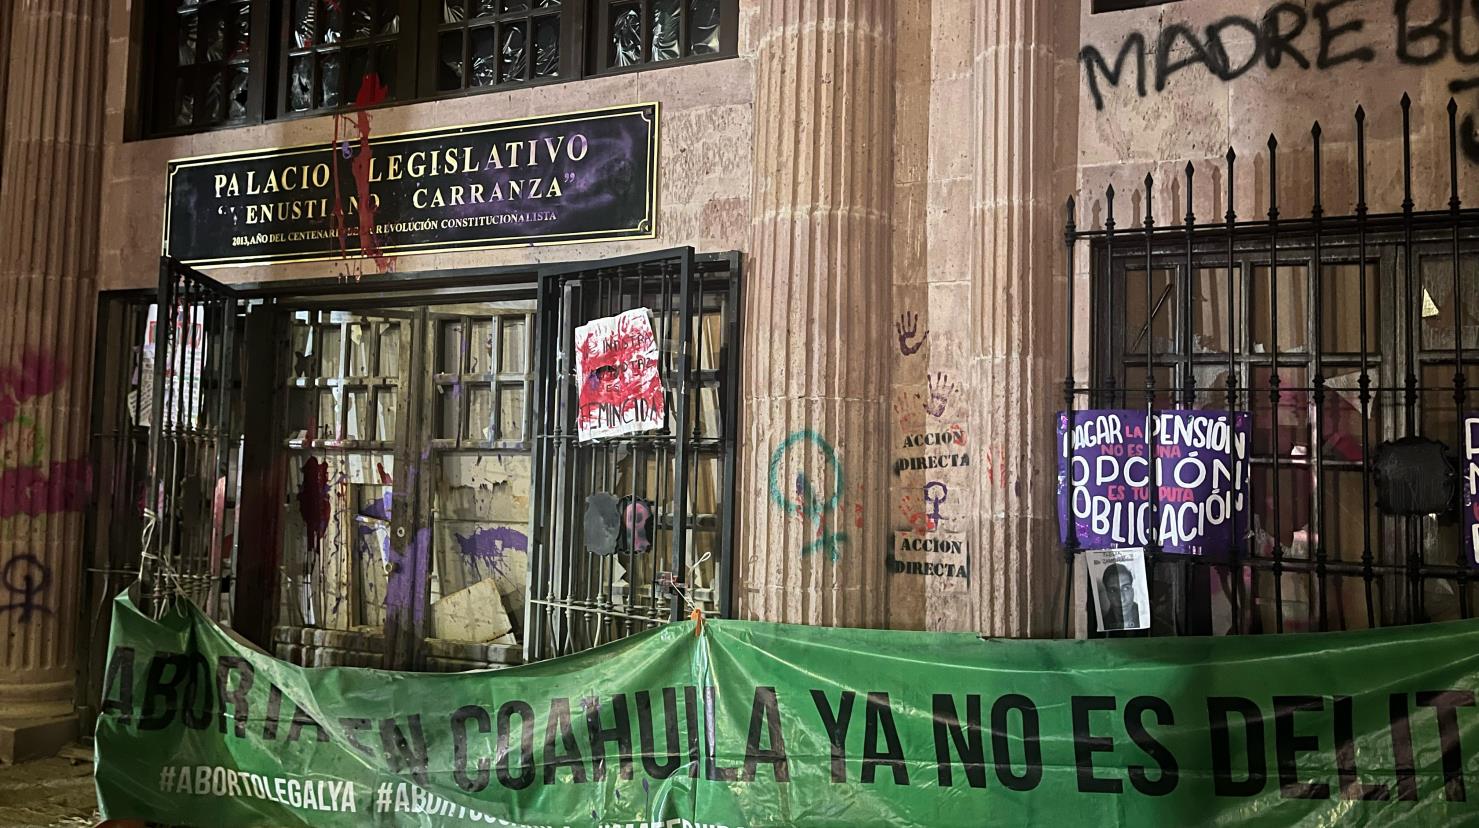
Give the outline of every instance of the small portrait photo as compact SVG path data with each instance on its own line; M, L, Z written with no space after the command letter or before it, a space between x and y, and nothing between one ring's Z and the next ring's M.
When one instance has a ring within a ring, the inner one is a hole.
M1118 631L1148 629L1150 625L1150 606L1143 550L1135 549L1092 550L1085 552L1089 583L1099 628L1104 631Z

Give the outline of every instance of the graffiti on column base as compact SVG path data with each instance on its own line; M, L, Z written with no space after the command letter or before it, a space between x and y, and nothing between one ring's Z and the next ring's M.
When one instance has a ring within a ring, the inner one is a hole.
M33 555L24 554L12 557L0 570L0 586L6 590L10 599L8 603L0 604L0 614L11 613L19 623L30 623L34 613L51 614L51 610L37 600L50 584L51 574L46 565Z
M928 577L949 578L969 580L968 564L963 563L959 564L927 561L901 561L890 555L886 562L888 573L896 575L915 575Z
M908 530L897 530L894 543L886 556L886 570L892 575L914 575L935 578L969 580L969 560L967 542L963 536L951 535L939 535L926 538L917 537Z
M848 541L847 533L827 531L827 519L839 506L845 486L845 474L836 450L823 436L809 429L792 432L773 452L769 463L768 483L771 500L788 516L799 516L812 524L817 536L802 547L802 556L823 550L833 562L839 559L842 544ZM820 479L814 480L807 472L808 468L820 471ZM788 480L790 485L784 487L781 480Z
M897 458L894 463L894 470L895 474L908 471L931 470L972 466L970 454L952 454L926 457Z

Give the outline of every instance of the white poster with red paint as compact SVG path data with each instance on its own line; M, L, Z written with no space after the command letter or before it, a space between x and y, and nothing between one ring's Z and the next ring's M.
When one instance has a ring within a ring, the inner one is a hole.
M582 442L658 430L665 427L665 396L660 374L659 352L650 314L644 307L610 317L593 320L575 328L576 377L579 383L577 422L578 439Z

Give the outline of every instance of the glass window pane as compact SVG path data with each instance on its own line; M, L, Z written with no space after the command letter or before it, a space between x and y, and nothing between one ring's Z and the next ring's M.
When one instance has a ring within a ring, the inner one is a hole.
M1270 456L1276 449L1284 462L1291 458L1302 459L1310 456L1310 396L1305 387L1308 381L1306 369L1284 366L1278 371L1279 388L1277 413L1272 399L1273 373L1269 366L1255 366L1249 372L1251 387L1243 397L1248 402L1252 417L1252 432L1253 451L1256 456Z
M501 28L502 36L501 58L499 74L499 82L515 82L525 79L527 67L526 24L522 22L503 24Z
M502 318L501 364L499 371L505 373L525 373L527 364L527 323L524 317L507 316Z
M559 74L560 53L559 32L559 18L555 15L548 15L535 19L535 30L533 48L534 52L533 73L535 77L553 77Z
M1147 351L1146 310L1148 300L1153 309L1154 321L1154 352L1159 355L1172 352L1176 345L1172 336L1172 320L1176 310L1175 286L1172 282L1174 273L1169 269L1158 269L1151 271L1149 290L1150 295L1147 301L1146 270L1141 269L1125 271L1126 312L1125 353L1143 354Z
M182 66L193 65L196 61L196 49L199 21L199 15L193 12L180 15L178 21L178 65Z
M303 111L312 107L312 56L292 58L290 65L289 94L289 108L294 111Z
M1251 301L1253 334L1252 349L1255 354L1272 354L1275 344L1280 353L1307 351L1308 301L1308 272L1306 267L1281 265L1273 285L1269 284L1269 268L1265 266L1254 267ZM1277 315L1277 331L1272 327L1275 314Z
M295 0L294 5L292 29L294 48L303 49L317 45L317 0Z
M720 0L690 0L689 19L690 54L695 55L715 54L719 51L720 23Z
M292 327L291 337L294 356L290 376L294 378L305 378L310 376L313 368L312 362L309 357L311 328L307 325L295 323Z
M319 377L336 378L341 376L340 371L341 366L340 355L341 332L338 325L323 325L318 328L317 346L319 351L320 369Z
M652 0L651 60L655 62L674 59L682 56L679 41L679 11L681 0Z
M368 334L368 324L361 322L348 323L349 340L347 348L348 364L346 375L354 377L364 377L370 374L369 358L371 342Z
M380 0L380 33L385 34L394 34L399 32L399 7L398 0Z
M223 60L226 53L226 22L224 14L211 8L202 17L201 24L204 29L203 36L205 47L205 60L209 62Z
M443 23L454 23L464 20L464 0L443 0Z
M512 385L500 386L499 401L498 440L521 441L525 440L524 423L524 409L525 393L522 386Z
M396 74L396 50L394 44L383 44L376 47L374 53L374 64L371 69L388 91L389 97L394 97Z
M346 439L353 440L363 440L369 438L369 393L367 389L352 389L346 393L348 404L346 431Z
M1421 368L1419 379L1420 386L1419 397L1421 408L1421 432L1432 439L1439 440L1452 447L1461 445L1457 421L1455 417L1454 380L1456 372L1453 364L1450 360L1447 364L1428 365ZM1464 372L1465 380L1465 409L1467 414L1479 407L1479 365L1466 364Z
M1368 618L1365 580L1358 576L1343 576L1327 575L1326 583L1327 599L1327 624L1330 631L1346 631L1364 629L1376 626L1379 620L1380 604L1377 598L1377 584L1373 578L1372 591L1372 610L1378 615L1377 619Z
M1360 267L1354 264L1326 265L1323 270L1322 291L1323 295L1321 346L1326 352L1361 353L1361 300ZM1377 262L1367 267L1365 314L1366 338L1368 354L1379 352L1378 336L1381 301L1378 290L1380 281L1377 277Z
M344 54L345 64L345 73L344 77L351 94L345 100L346 104L359 100L368 68L368 59L369 49L363 48L347 49Z
M468 418L464 439L475 441L493 440L493 389L487 385L468 386L469 407Z
M338 423L338 397L339 389L326 389L319 392L319 403L316 421L317 427L315 434L317 439L337 439Z
M327 107L337 107L341 105L341 72L342 60L339 53L335 52L321 56L320 61L319 94L320 106Z
M374 33L374 0L339 0L341 6L347 3L350 7L347 34L348 38L368 38Z
M233 6L228 14L227 27L227 58L232 59L241 59L247 57L250 49L250 38L251 20L250 7L247 3Z
M208 76L206 94L206 104L203 119L208 122L219 122L225 119L226 113L225 78L221 72L211 72Z
M193 121L194 99L190 79L186 77L178 77L175 84L176 94L175 105L174 124L178 126L191 125Z
M642 26L639 3L615 3L610 6L609 26L611 42L609 65L618 67L636 65L642 61Z
M1154 406L1158 409L1174 409L1177 396L1175 385L1175 369L1168 366L1160 366L1154 371L1155 387ZM1144 407L1146 400L1146 370L1142 367L1131 367L1126 370L1125 407L1138 408Z
M1452 253L1421 257L1421 270L1423 293L1417 300L1421 303L1422 346L1427 349L1451 351L1454 345L1455 320L1452 277ZM1468 349L1479 347L1479 258L1461 256L1460 263L1462 310L1463 348Z
M461 399L461 385L453 385L437 384L436 412L433 437L437 439L455 439L457 435L457 423Z
M443 33L439 36L438 61L438 89L443 91L463 88L463 31L453 31Z
M496 79L495 36L494 26L488 26L473 29L471 33L471 70L472 86L486 86L494 84Z
M379 376L392 377L398 376L400 371L399 360L400 339L398 323L382 323L379 327L379 366L377 372Z
M376 390L375 396L377 403L375 432L375 439L384 442L391 442L395 440L395 436L397 409L397 400L394 388L382 387Z
M231 72L231 81L228 118L234 121L244 119L247 114L248 90L248 75L246 71L241 69L236 69Z
M345 30L345 0L322 0L321 8L322 20L322 33L321 42L325 44L335 43L342 40Z
M463 328L462 321L443 321L438 326L438 357L436 367L438 373L461 373L462 332Z
M1230 340L1235 348L1241 345L1241 338L1238 334L1242 328L1241 303L1241 284L1234 280L1232 301L1229 303L1227 268L1215 269L1198 269L1192 286L1193 294L1192 300L1193 320L1192 340L1194 353L1227 353Z
M468 373L484 373L491 371L491 363L494 340L493 328L496 320L484 318L471 321Z
M1327 469L1322 478L1325 486L1323 505L1327 555L1330 560L1360 562L1366 541L1364 514L1365 504L1363 497L1363 474L1358 470L1346 470L1332 471ZM1379 514L1375 504L1375 490L1370 494L1371 506L1370 510L1371 540L1373 545L1380 542Z
M503 0L502 7L503 12L507 13L528 11L529 5L529 0ZM487 2L487 0L478 0L481 2Z

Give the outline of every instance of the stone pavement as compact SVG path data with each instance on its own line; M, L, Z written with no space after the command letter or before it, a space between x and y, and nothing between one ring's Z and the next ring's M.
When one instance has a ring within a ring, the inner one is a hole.
M8 765L0 765L0 828L58 828L62 826L95 826L96 804L91 762L57 757Z

